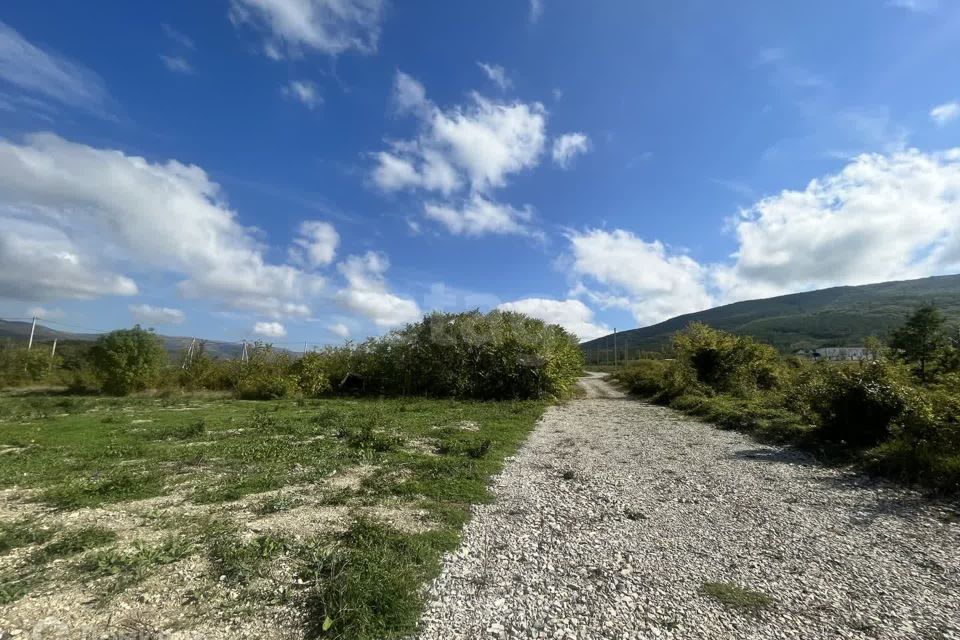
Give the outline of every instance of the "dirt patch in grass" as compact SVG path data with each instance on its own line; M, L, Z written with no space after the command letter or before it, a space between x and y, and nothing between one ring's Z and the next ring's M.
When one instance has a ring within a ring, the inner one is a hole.
M542 411L540 403L471 403L421 399L284 402L215 401L170 403L159 397L122 398L0 398L0 451L17 449L0 457L0 630L26 637L45 628L64 637L168 636L175 638L300 638L321 627L328 614L335 623L332 637L369 640L408 631L416 624L421 586L437 572L441 555L453 549L470 504L489 499L488 480L515 450Z

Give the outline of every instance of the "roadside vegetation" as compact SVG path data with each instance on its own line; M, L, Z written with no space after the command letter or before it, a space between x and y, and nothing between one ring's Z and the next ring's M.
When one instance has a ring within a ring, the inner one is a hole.
M72 344L60 349L62 355L52 356L46 350L11 347L0 347L0 387L43 385L67 387L70 391L122 395L154 389L170 395L182 391L214 390L227 392L244 399L314 398L344 392L367 395L452 397L491 400L567 397L573 389L584 362L576 337L559 327L517 313L495 311L485 314L476 311L464 313L435 313L401 329L362 342L330 347L300 355L261 343L249 344L245 359L225 359L208 356L202 343L192 352L169 358L154 332L139 327L107 333L91 345Z
M211 358L201 349L169 361L153 332L137 327L108 334L84 351L67 351L55 361L37 351L6 349L0 352L0 375L7 390L0 394L0 620L21 622L24 632L51 614L108 634L128 622L147 635L186 628L199 633L240 627L270 637L306 633L307 637L359 640L405 636L416 628L425 583L438 573L443 552L454 550L472 505L489 500L488 483L533 427L548 402L570 396L583 363L576 339L561 329L516 313L436 314L384 337L301 355L252 344L244 361Z
M675 335L668 357L636 361L614 375L635 394L706 419L723 427L749 432L764 440L799 446L836 460L856 462L868 470L947 494L960 493L960 346L948 339L944 317L931 305L920 306L885 346L876 339L869 340L869 359L851 363L813 362L795 357L782 357L774 348L744 336L738 336L695 323Z

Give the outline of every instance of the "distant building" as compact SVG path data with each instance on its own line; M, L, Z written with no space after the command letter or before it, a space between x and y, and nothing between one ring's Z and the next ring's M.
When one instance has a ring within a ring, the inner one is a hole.
M843 361L856 361L869 360L873 358L872 351L864 347L824 347L816 349L805 349L794 352L797 356L804 357L808 357L815 360L821 360L842 362Z

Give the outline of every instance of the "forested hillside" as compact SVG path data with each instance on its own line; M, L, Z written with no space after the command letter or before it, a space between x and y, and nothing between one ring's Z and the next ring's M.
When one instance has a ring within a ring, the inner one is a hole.
M801 349L834 346L860 346L868 336L886 337L922 302L934 302L952 324L960 323L960 274L905 281L890 282L852 287L838 287L765 299L740 302L690 314L682 315L652 326L619 332L617 336L618 352L622 354L625 346L632 352L640 350L659 350L667 344L671 335L692 322L699 321L718 329L755 337L785 352ZM612 334L581 344L587 354L612 349L614 341Z

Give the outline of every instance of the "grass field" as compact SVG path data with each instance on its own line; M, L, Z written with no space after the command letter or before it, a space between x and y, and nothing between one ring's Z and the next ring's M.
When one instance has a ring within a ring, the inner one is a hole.
M442 552L454 549L471 504L489 500L488 481L529 432L545 406L539 402L486 403L420 399L247 402L200 395L172 398L0 397L0 629L28 631L48 616L72 632L196 633L200 637L320 637L360 639L400 636L416 627L422 585L437 573Z

